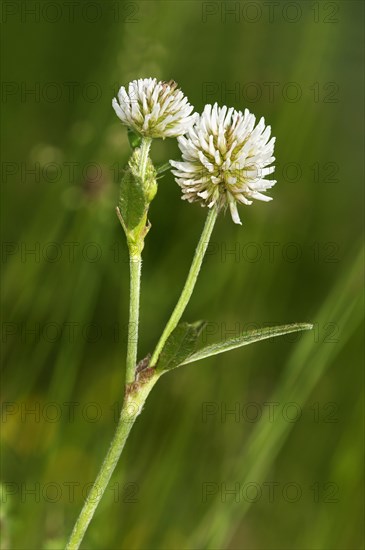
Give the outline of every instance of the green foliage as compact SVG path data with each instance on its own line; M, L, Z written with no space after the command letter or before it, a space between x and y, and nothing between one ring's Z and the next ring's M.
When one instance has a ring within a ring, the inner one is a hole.
M235 349L263 340L299 331L310 330L313 328L313 324L297 323L298 324L284 325L273 327L268 327L258 330L253 330L244 333L238 337L228 339L206 346L201 347L196 351L189 355L181 364L186 364L213 356Z
M168 162L161 164L157 166L157 175L160 177L162 177L163 174L171 169L171 164Z
M156 172L150 157L146 157L146 165L143 178L140 173L141 148L136 148L133 152L121 182L117 214L126 235L127 241L131 250L136 249L141 250L144 245L144 238L149 229L147 217L149 206L155 196L157 191Z
M187 322L179 323L178 325L171 334L166 343L160 355L157 365L157 370L165 372L173 369L186 362L196 349L199 337L206 324L204 321L199 321L192 324L186 323Z
M142 138L143 137L139 135L129 128L127 128L127 132L129 143L132 149L134 149L141 146Z
M209 345L198 345L202 342L200 337L207 323L203 321L199 321L192 324L184 322L179 324L172 333L168 339L157 363L157 369L164 372L171 370L177 367L207 358L260 341L283 335L312 329L314 325L307 323L299 323L288 325L284 325L273 327L267 327L257 330L248 331L237 337L219 341Z
M145 193L141 179L128 167L122 179L120 188L119 205L120 213L124 223L124 227L127 235L132 233L135 228L140 224L145 217L148 205L145 197Z

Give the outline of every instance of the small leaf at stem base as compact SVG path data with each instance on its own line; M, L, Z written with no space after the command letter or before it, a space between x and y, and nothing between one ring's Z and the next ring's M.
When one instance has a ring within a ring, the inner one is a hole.
M157 371L165 372L177 367L193 354L196 349L197 343L201 332L206 324L206 321L198 321L198 322L191 324L185 322L178 325L171 334L166 343L162 351L157 364Z

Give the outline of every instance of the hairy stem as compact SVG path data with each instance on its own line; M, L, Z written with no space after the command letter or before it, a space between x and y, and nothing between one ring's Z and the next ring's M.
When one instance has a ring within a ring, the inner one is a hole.
M137 362L138 335L139 317L140 290L141 270L142 261L141 254L136 252L132 253L130 250L130 257L129 261L130 269L130 296L129 313L128 336L126 367L126 385L131 384L135 378L135 370Z
M214 226L218 214L218 210L214 205L208 212L205 224L198 244L195 253L185 285L175 308L152 355L150 363L150 367L155 366L158 360L160 354L167 340L172 332L176 327L181 318L190 299L196 283L204 257Z
M140 290L141 272L142 263L141 252L143 246L143 242L139 243L129 243L128 244L129 249L130 281L130 298L129 313L128 336L126 366L126 385L131 384L135 378L135 370L137 362L138 339L139 317ZM141 151L139 171L140 176L143 182L146 175L146 171L150 146L152 140L148 138L143 138L141 144L140 151Z
M77 520L65 550L78 550L88 526L103 495L120 457L129 434L136 419L140 413L148 395L159 376L154 373L142 382L136 382L136 372L138 340L140 289L141 269L142 261L141 254L143 247L143 237L138 241L129 240L127 236L130 260L130 297L126 373L126 394L118 425L115 434L101 468ZM152 140L148 138L143 138L141 143L139 173L142 183L145 180L150 146ZM124 229L126 229L120 212L117 207L117 215Z
M136 393L126 395L117 428L115 434L100 470L81 511L68 542L66 546L66 550L77 550L82 542L84 535L114 471L132 427L141 411L146 400L151 390L158 379L158 375L154 374L139 387Z

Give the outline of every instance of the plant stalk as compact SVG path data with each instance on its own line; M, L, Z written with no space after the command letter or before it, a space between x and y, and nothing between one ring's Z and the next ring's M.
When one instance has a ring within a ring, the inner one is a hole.
M118 425L115 434L101 468L81 511L68 542L65 550L78 550L88 526L103 495L120 457L129 434L134 423L141 411L149 393L160 375L154 374L142 382L136 383L135 387L131 386L135 382L136 374L138 339L139 311L140 293L141 267L142 263L141 252L143 248L143 240L139 242L128 241L130 260L130 300L126 368L126 393ZM152 140L148 138L143 138L140 147L140 157L139 174L143 183L145 181L150 146ZM123 226L123 221L117 208L118 216Z
M141 272L142 262L141 253L143 246L143 242L135 243L128 242L129 254L130 276L130 296L129 313L128 336L127 350L126 369L126 385L131 384L135 378L135 370L137 362L138 339L139 319L140 290ZM140 147L141 154L140 159L139 174L143 183L145 178L149 152L152 140L149 138L143 138Z
M129 434L149 394L159 377L158 373L153 375L139 387L135 393L127 394L125 398L119 421L115 434L100 470L80 513L68 542L65 550L77 550L82 542L85 533L99 503L104 493L117 464Z
M205 224L198 244L195 253L183 290L172 314L154 351L151 358L149 366L154 367L158 360L160 354L167 340L172 332L176 327L181 318L190 299L196 283L206 251L218 214L218 208L214 205L208 212Z
M129 313L128 336L127 350L126 367L126 385L131 384L135 378L135 370L137 362L138 337L139 317L140 290L141 272L142 260L140 251L132 252L130 249L130 257L129 261L130 271L130 296Z

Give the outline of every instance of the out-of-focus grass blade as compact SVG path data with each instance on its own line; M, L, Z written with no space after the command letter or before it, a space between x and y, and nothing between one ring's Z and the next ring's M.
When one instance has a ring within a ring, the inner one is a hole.
M358 256L342 278L337 283L320 310L316 319L318 323L324 323L331 319L344 329L341 340L335 347L322 345L316 347L306 339L297 344L294 351L289 358L282 378L270 401L275 402L305 402L320 379L363 320L362 304L357 295L357 290L363 258L363 249ZM244 453L238 465L232 462L232 479L241 479L243 484L254 479L257 483L264 479L283 446L294 424L288 423L279 414L272 423L268 423L263 420L259 421L246 444ZM213 504L191 537L189 543L192 547L203 547L226 548L250 507L250 501L241 502L241 508L226 506L223 513L219 504Z

